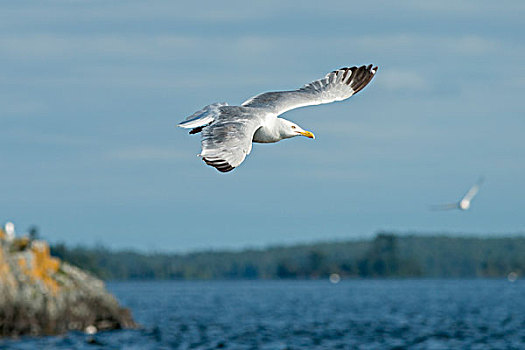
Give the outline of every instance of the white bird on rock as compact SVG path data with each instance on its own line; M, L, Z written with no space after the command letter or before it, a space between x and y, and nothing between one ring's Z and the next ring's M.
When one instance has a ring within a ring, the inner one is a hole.
M469 209L471 205L471 202L478 192L480 188L484 181L484 177L480 177L477 181L458 202L446 204L431 206L431 210L449 210L458 209L464 211Z
M225 103L215 103L207 106L192 115L178 125L179 127L191 129L190 134L202 132L202 150L200 155L206 164L214 167L221 172L229 172L241 164L252 149L252 142L265 143L272 143L299 135L314 139L314 134L303 129L294 123L278 116L287 111L304 106L324 104L347 99L361 90L371 81L378 69L372 65L358 67L344 68L333 71L321 79L308 84L297 90L263 93L247 100L240 106L230 106Z

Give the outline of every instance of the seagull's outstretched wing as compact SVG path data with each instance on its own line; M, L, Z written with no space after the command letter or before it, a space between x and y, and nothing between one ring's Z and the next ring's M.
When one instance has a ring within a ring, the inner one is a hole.
M253 109L235 106L222 106L215 109L212 123L202 129L202 150L200 155L207 164L214 167L221 172L229 172L242 163L247 155L251 152L253 136L257 129L263 125L263 119L264 115L257 115Z
M429 207L430 210L437 211L449 210L458 209L459 207L458 203L451 203L449 204L433 205Z
M476 183L472 186L464 196L464 197L461 199L469 202L475 197L484 181L484 177L480 177Z
M322 104L345 100L363 89L373 78L378 68L372 65L359 67L343 68L334 71L328 74L322 79L310 83L297 90L276 92L269 92L261 94L251 98L243 103L241 106L265 108L278 115L292 109L305 106Z

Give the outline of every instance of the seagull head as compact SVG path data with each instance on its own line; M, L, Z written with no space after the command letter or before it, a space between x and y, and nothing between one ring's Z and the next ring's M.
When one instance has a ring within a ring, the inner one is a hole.
M294 123L288 120L281 118L277 118L280 122L279 130L282 138L289 138L297 136L304 136L313 139L315 139L315 135L311 132L303 129L301 127Z

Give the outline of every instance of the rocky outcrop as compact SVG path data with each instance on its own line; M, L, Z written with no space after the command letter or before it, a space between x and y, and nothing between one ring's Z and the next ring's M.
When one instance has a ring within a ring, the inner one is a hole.
M0 336L41 335L61 334L71 330L80 330L90 333L105 330L137 327L129 311L119 306L117 300L106 290L103 282L89 274L50 255L48 243L41 241L31 241L26 237L10 241L5 239L5 235L0 231Z

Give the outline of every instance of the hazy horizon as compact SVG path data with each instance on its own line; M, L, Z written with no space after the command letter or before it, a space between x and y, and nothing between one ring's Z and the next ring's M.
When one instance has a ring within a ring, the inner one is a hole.
M248 6L238 1L181 4L165 1L146 3L134 0L127 2L20 1L0 4L0 57L3 62L0 89L0 158L3 168L0 184L0 224L12 220L21 234L32 224L50 241L72 245L101 243L112 248L172 251L237 248L372 237L377 231L414 232L467 232L471 234L524 233L525 151L523 107L525 88L525 30L523 26L525 3L513 0L498 4L491 1L422 3L413 0L401 3L381 2L371 7L361 2L336 1L319 3L269 1ZM221 174L198 159L201 138L176 128L176 124L202 107L218 101L235 105L260 92L297 88L337 68L372 63L380 67L371 84L348 101L294 110L283 115L316 135L316 140L296 138L269 145L256 144L245 162L231 173ZM427 206L457 201L482 174L487 179L469 211L431 212Z
M171 247L166 248L160 247L155 248L143 246L108 245L101 241L96 242L72 244L64 240L48 242L53 246L63 244L69 249L81 248L86 249L94 249L99 248L108 249L113 252L124 252L128 251L143 254L190 254L210 252L225 253L234 253L250 251L263 251L276 248L287 248L316 245L343 243L354 242L371 241L379 234L393 234L398 238L410 237L427 238L433 238L437 237L457 239L479 239L520 238L525 237L525 232L508 232L478 233L478 234L459 232L397 232L377 231L370 235L367 235L326 239L321 238L308 241L293 241L289 242L281 241L276 243L268 242L259 245L255 244L242 245L217 245L213 247L205 246L199 247L178 249ZM42 239L46 241L47 237L40 237Z

